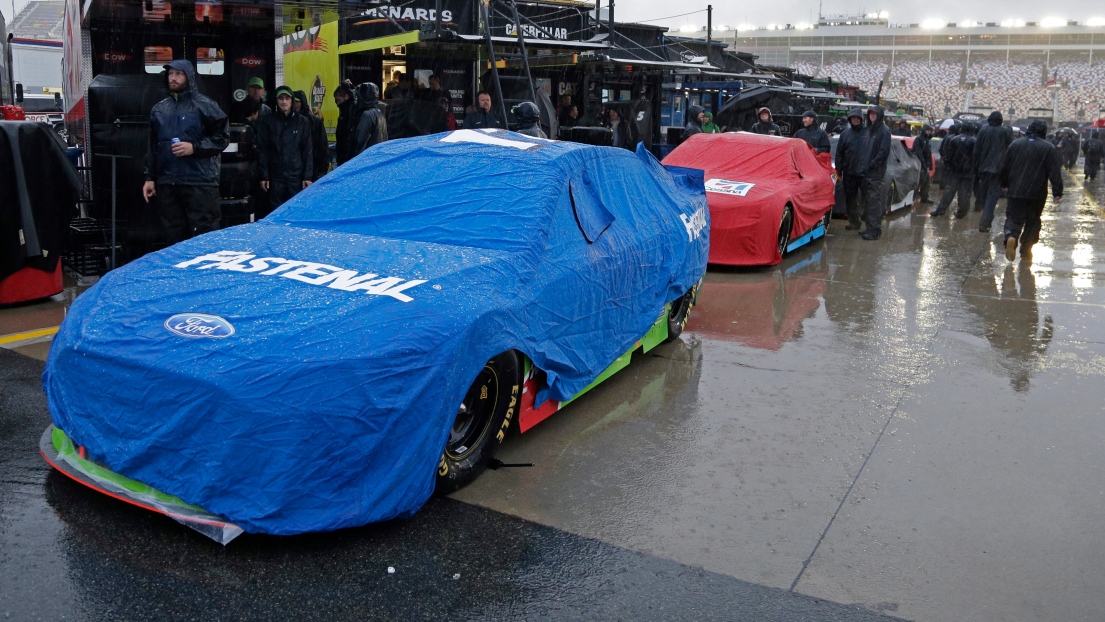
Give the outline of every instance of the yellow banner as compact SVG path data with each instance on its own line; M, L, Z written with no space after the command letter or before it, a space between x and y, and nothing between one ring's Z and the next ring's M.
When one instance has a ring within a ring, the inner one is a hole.
M338 111L333 99L333 91L339 85L340 77L338 46L338 22L334 21L283 37L283 69L285 83L294 90L301 90L305 92L312 107L321 117L327 130L328 139L333 143Z

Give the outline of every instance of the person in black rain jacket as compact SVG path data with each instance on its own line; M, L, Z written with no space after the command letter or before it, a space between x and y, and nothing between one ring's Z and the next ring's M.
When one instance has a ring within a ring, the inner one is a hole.
M1037 119L1030 124L1025 137L1014 141L1006 152L999 177L1001 186L1007 188L1007 201L1006 218L1003 230L1006 257L1010 261L1014 260L1019 239L1021 246L1021 256L1027 259L1031 257L1031 248L1038 240L1041 227L1041 217L1046 201L1049 181L1054 199L1058 201L1063 194L1062 159L1059 150L1046 139L1047 125L1043 120Z
M975 202L977 210L983 211L979 223L979 231L988 232L991 227L995 209L1000 193L1000 186L997 179L1005 152L1013 140L1012 129L1004 126L1002 112L994 111L989 115L986 126L979 131L974 145L974 163L978 181L978 189Z
M220 155L228 144L229 128L227 116L213 100L199 93L193 66L188 60L174 60L164 66L169 97L156 104L151 111L149 123L149 141L144 170L145 181L142 190L146 203L156 196L161 220L172 243L218 229L221 217L219 187Z
M794 138L798 138L803 140L809 144L817 153L828 153L832 150L829 138L825 131L816 125L816 113L812 111L806 111L803 115L802 121L804 126L794 134Z
M773 121L771 111L766 107L761 107L757 112L758 121L751 126L750 132L760 134L777 136L781 136L780 128Z
M354 134L354 156L368 148L388 140L388 131L386 117L379 99L379 88L374 83L366 82L358 85L357 96L357 104L360 108L361 112Z
M356 124L355 114L358 110L356 96L350 82L344 81L335 88L333 95L335 103L339 111L339 115L335 127L335 156L336 166L340 166L351 158L352 127Z
M877 240L881 235L882 222L886 209L887 189L885 180L891 145L891 132L884 122L884 110L879 106L872 106L867 110L868 126L866 130L867 135L861 157L864 174L863 188L866 228L860 235L864 240Z
M838 138L837 148L834 161L835 167L841 177L849 222L845 228L849 230L858 230L861 226L862 189L865 170L862 157L867 139L863 126L862 114L856 107L848 113L848 127L844 129Z
M1083 143L1082 150L1085 158L1084 165L1084 169L1085 179L1091 182L1095 180L1098 172L1102 167L1102 162L1105 157L1105 145L1100 138L1100 133L1097 131L1092 131L1090 138Z
M684 128L683 139L684 140L691 136L699 133L703 133L702 124L705 119L704 108L697 105L690 105L687 110L687 121Z
M321 118L313 114L305 92L300 90L295 92L295 99L294 106L296 112L307 119L311 128L311 134L313 158L313 177L311 181L315 181L325 175L329 168L328 155L328 142L324 124Z
M941 143L941 154L944 162L945 179L944 192L936 208L931 212L930 216L943 216L953 200L958 193L958 205L955 214L957 218L964 218L970 209L970 197L974 182L974 138L970 133L969 125L950 127L950 133L955 132L955 136L950 136Z
M281 86L276 89L277 110L259 120L259 168L262 188L269 193L271 210L275 209L310 185L313 179L313 152L310 121L293 110L293 91L288 86Z
M931 125L926 124L922 127L921 131L915 138L911 149L912 153L920 159L922 166L918 189L918 193L921 203L932 203L929 197L929 190L931 178L930 172L933 162L930 141L931 141L933 129Z

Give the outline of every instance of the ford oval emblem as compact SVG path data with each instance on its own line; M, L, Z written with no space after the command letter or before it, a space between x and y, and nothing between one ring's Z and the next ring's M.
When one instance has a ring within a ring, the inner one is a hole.
M165 328L176 335L189 338L208 338L221 339L235 335L235 328L226 320L218 316L198 313L183 313L174 315L167 319L164 324Z

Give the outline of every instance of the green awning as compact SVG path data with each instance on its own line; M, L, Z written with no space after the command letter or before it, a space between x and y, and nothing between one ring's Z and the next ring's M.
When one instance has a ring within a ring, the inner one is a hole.
M419 31L413 31L411 32L403 33L345 44L339 46L338 51L339 55L368 51L386 48L394 46L400 46L407 45L419 42Z

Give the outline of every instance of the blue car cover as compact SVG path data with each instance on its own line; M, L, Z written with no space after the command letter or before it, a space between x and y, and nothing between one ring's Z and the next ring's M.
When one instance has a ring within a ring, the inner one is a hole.
M433 494L436 468L459 404L486 360L506 350L517 349L548 374L548 386L536 399L566 400L588 384L651 327L666 303L680 297L704 275L708 252L708 212L700 171L668 171L648 153L541 140L502 131L464 130L376 145L306 189L263 221L210 233L153 253L111 272L76 300L54 341L42 380L54 423L104 466L231 520L250 532L285 534L334 529L412 515Z

